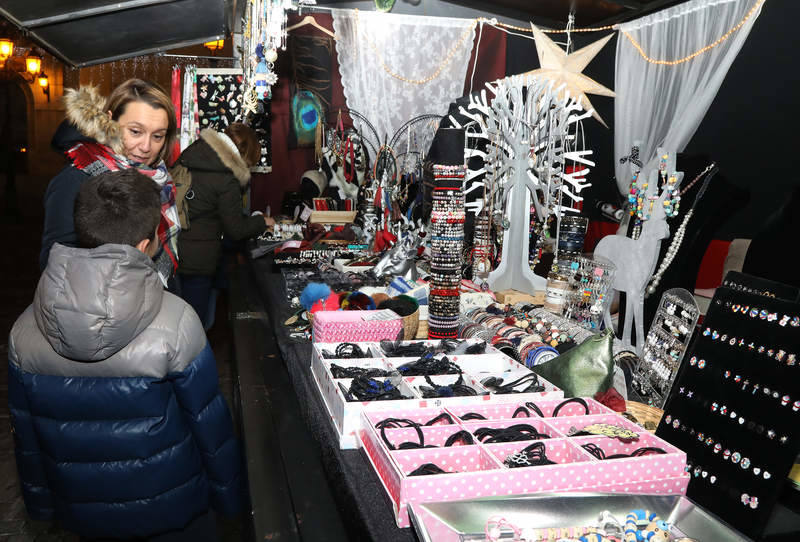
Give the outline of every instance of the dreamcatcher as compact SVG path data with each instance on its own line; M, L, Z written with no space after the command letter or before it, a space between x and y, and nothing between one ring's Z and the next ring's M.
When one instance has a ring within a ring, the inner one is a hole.
M421 149L429 149L443 117L432 114L426 114L414 118L403 124L394 135L390 141L389 146L394 150L398 164L399 176L394 196L402 213L410 220L415 208L421 209L422 193L421 184L425 154Z

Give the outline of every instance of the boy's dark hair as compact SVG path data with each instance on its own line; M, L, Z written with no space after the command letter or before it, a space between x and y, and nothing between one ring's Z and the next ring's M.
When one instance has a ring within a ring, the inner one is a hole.
M123 244L133 246L146 239L153 240L156 228L160 220L161 199L159 186L150 178L134 169L126 169L113 172L106 172L85 181L82 185L75 201L74 210L74 223L78 244L82 248L95 248L104 244Z

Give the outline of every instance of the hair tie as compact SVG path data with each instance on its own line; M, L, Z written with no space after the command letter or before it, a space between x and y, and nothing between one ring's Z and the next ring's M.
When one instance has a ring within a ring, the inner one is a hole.
M407 419L396 419L390 418L377 423L376 427L380 426L381 438L387 446L389 450L404 449L424 448L424 436L419 424ZM401 443L397 449L390 441L389 441L385 433L386 427L395 428L402 428L398 425L391 425L399 422L406 422L409 424L404 427L412 427L416 430L418 437L418 443L410 442Z
M573 397L562 402L554 409L552 417L558 417L558 414L562 407L568 404L573 403L577 403L584 407L585 411L585 415L589 415L590 411L589 407L587 403L583 398L577 397Z
M538 416L543 418L545 417L541 409L534 403L529 401L525 403L525 406L529 409L534 411Z
M470 445L474 444L474 440L472 436L467 430L461 430L449 436L445 443L443 447L448 447L452 446L457 442L461 441L466 445Z
M518 414L524 414L526 418L527 417L530 417L530 414L525 406L519 406L515 411L512 416L512 418L517 418Z
M408 476L433 475L438 474L447 474L447 471L445 471L436 465L432 463L426 463L421 465L416 469L408 474Z

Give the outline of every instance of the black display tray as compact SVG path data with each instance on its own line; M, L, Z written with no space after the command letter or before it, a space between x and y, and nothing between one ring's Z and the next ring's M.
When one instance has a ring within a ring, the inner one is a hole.
M687 495L753 539L761 536L800 448L800 434L796 430L800 421L800 365L796 359L800 349L800 317L797 289L739 273L729 273L716 293L703 323L687 352L665 406L665 412L656 434L685 451L692 476Z

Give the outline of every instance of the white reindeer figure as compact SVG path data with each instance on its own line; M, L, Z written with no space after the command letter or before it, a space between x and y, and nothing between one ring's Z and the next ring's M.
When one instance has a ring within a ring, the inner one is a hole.
M643 307L644 295L648 284L656 268L662 240L670 236L664 202L671 195L664 189L656 199L652 199L659 189L659 169L650 170L647 194L644 199L645 211L651 215L643 224L639 238L635 240L623 235L607 235L597 245L593 255L604 257L613 263L617 269L612 286L613 290L626 293L626 308L621 340L627 347L631 347L631 330L634 320L636 325L636 350L640 355L645 341ZM604 318L607 329L612 327L610 311L611 303L607 303ZM675 160L673 154L669 152L665 171L674 171ZM672 173L677 179L675 189L679 186L683 178L683 172ZM658 157L668 154L658 149ZM640 180L644 180L644 171L639 176Z

